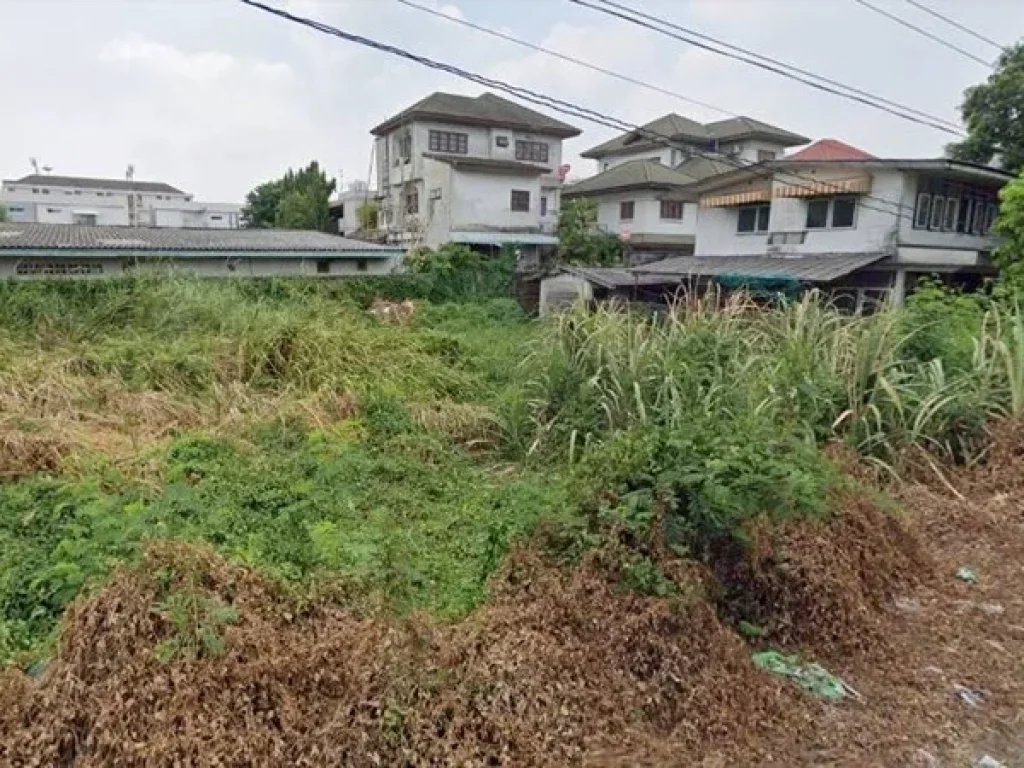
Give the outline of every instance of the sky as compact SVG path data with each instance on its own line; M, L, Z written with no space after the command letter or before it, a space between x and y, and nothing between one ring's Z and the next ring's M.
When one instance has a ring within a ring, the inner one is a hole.
M0 0L0 178L18 178L31 172L30 157L64 175L121 177L131 163L139 180L165 181L210 202L240 202L254 186L315 158L345 185L368 178L372 127L436 90L475 95L483 90L473 83L309 30L231 0ZM809 88L563 0L415 0L445 13L499 30L718 107L723 113L631 85L428 15L392 0L265 0L268 4L638 124L673 111L703 122L741 113L813 138L836 137L883 157L936 157L954 137ZM957 119L963 90L987 78L986 67L901 27L851 0L620 0L642 10L947 119ZM1005 44L1024 35L1024 3L1014 0L926 0L932 7ZM872 1L988 59L995 51L899 0ZM572 177L590 176L597 169L578 154L616 135L614 130L553 114L585 131L565 147Z

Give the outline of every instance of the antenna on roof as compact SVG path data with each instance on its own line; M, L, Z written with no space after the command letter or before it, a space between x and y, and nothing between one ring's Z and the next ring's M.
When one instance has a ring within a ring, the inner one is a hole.
M128 183L128 193L127 198L128 206L129 226L134 227L138 225L137 205L136 196L134 192L134 184L135 168L133 164L128 164L126 171L126 180Z
M30 163L34 171L35 175L40 175L40 169L39 164L37 159L33 157L34 158L30 158Z

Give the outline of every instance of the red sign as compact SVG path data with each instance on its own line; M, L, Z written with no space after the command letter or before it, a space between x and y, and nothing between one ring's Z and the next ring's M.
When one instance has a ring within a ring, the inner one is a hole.
M562 164L564 165L560 165L557 171L557 176L560 183L564 182L567 176L571 169L571 165L567 164Z

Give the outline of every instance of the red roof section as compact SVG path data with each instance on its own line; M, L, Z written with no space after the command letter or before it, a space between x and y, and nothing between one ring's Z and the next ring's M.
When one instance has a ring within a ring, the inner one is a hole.
M835 139L822 139L812 144L806 148L786 158L788 160L813 161L871 160L876 158L872 155L862 150Z

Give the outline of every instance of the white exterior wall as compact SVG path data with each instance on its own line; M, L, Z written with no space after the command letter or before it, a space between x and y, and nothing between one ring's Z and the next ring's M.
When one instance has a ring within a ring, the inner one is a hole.
M695 235L697 231L698 208L696 204L684 203L682 220L661 219L660 193L649 190L640 191L613 193L594 197L598 205L598 226L610 234L618 235L628 231L632 235L671 235L676 236ZM634 201L634 217L631 221L620 219L621 202Z
M416 121L376 140L377 175L381 183L382 227L394 240L436 247L449 241L452 231L481 231L517 228L553 232L557 221L562 185L555 174L563 159L562 139L554 137L499 128L470 126L434 121ZM467 134L468 154L453 156L515 161L516 141L545 142L548 146L548 162L533 164L551 171L536 176L454 168L450 164L422 156L429 150L430 130ZM510 200L512 190L529 191L531 212L512 212ZM398 141L408 131L412 138L412 154L408 164L398 161ZM419 212L414 216L405 213L405 194L414 187L419 195ZM542 195L548 199L547 216L540 216ZM432 190L441 190L441 198L431 205ZM498 137L507 137L508 147L497 146Z
M673 167L687 159L687 154L678 149L662 146L636 150L631 150L607 156L596 162L598 173L628 162L642 159L655 160L668 167Z
M102 189L82 187L31 186L5 180L0 191L0 201L9 209L16 209L12 218L18 221L31 222L73 224L76 214L95 215L97 226L127 226L131 224L129 209L129 194L125 192L113 192ZM238 228L241 207L237 205L195 202L190 194L136 193L136 223L141 226L209 228L228 229Z
M720 146L721 153L732 156L737 160L750 163L760 162L758 158L758 151L774 152L777 159L781 159L785 152L785 147L772 141L755 139L748 139L737 142L723 142Z

